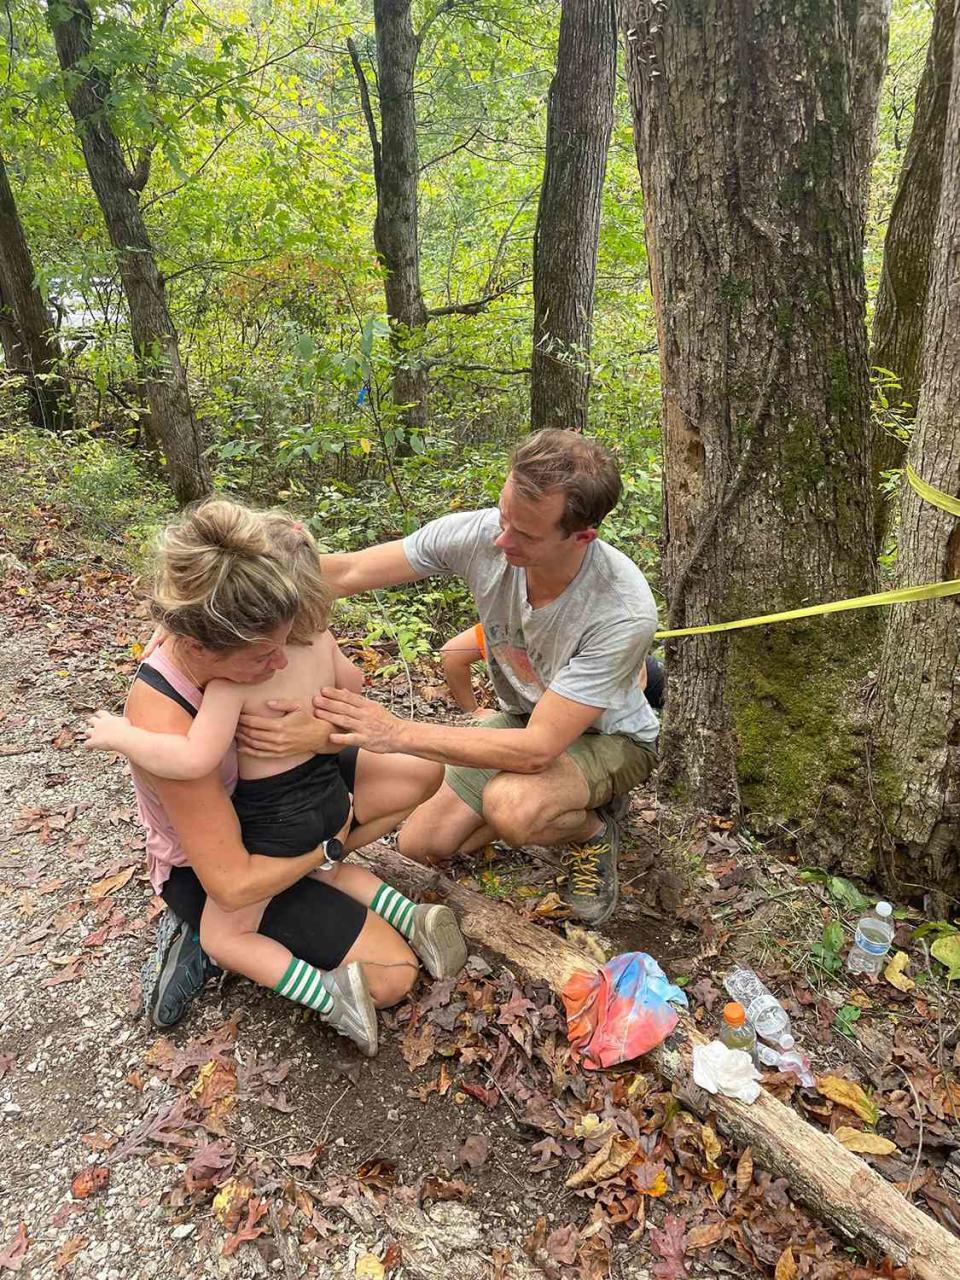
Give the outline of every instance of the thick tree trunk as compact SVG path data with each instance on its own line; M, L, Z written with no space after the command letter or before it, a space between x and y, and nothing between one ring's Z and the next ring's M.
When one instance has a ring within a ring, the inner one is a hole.
M177 336L167 304L164 284L136 195L139 184L127 166L108 114L109 84L91 57L92 16L86 0L48 0L48 16L65 82L68 105L75 121L90 178L118 259L121 280L129 312L133 344L154 427L163 444L171 486L181 504L197 499L210 492L211 483L179 353Z
M891 394L891 403L908 420L914 417L920 393L924 318L927 299L930 252L940 204L941 179L946 118L953 63L957 0L937 0L926 61L916 97L913 125L905 153L885 239L883 265L873 325L872 365L896 373L902 390ZM876 439L874 464L878 482L881 472L903 466L906 442L883 430ZM882 504L878 510L878 532L882 537L886 524L887 511Z
M403 411L402 422L409 430L423 431L428 419L428 374L418 350L428 318L420 283L418 228L418 193L419 163L414 94L414 76L420 44L411 21L411 0L374 0L381 127L381 138L374 243L383 268L386 309L395 333L394 353L398 362L393 381L394 404L410 406Z
M861 224L865 224L869 201L872 165L875 153L880 89L886 68L891 0L860 0L857 22L855 61L854 105L855 121L855 147L861 174L860 181Z
M664 408L664 562L671 627L716 622L864 593L874 587L868 385L857 151L853 115L856 5L848 0L790 7L745 6L730 0L650 7L644 0L628 0L624 7L627 59L658 326ZM861 726L853 691L870 662L877 622L869 614L682 640L668 650L670 689L660 774L668 796L714 810L749 809L755 830L794 830L808 857L840 858Z
M893 608L886 631L879 681L879 737L881 751L874 790L885 810L885 829L897 855L894 868L905 882L924 886L932 895L931 907L946 914L946 895L952 895L951 914L960 894L960 603L953 598ZM952 496L960 497L960 150L960 75L953 75L944 144L940 208L929 261L929 287L924 329L922 384L916 422L909 449L909 461L924 480ZM960 519L921 501L911 487L903 487L897 565L899 582L904 585L960 578ZM960 24L955 31L954 65L960 68Z
M59 373L61 351L52 321L36 282L36 274L3 159L0 154L0 304L4 357L8 371L25 377L29 398L31 419L37 427L55 430L62 429L69 417L69 396Z
M832 1137L806 1123L798 1113L764 1090L753 1105L704 1092L692 1080L692 1049L707 1040L684 1014L673 1036L637 1062L669 1081L684 1104L704 1118L713 1117L719 1128L741 1146L752 1148L757 1163L787 1180L793 1193L826 1222L873 1254L888 1255L915 1280L943 1280L960 1274L960 1241L912 1204L876 1172ZM510 908L457 885L435 870L414 864L393 851L377 846L358 857L378 874L416 898L428 893L455 908L464 936L495 951L532 978L546 981L558 994L575 971L597 971L598 963L543 927L519 919Z
M544 173L534 240L533 265L534 318L531 389L531 429L557 427L584 430L587 424L591 335L602 191L612 123L616 75L617 30L614 0L563 0L556 68L549 92Z

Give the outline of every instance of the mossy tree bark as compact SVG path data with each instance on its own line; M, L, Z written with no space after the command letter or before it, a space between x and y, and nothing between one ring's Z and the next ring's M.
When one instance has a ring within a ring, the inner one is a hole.
M170 484L181 504L200 498L210 491L211 482L180 356L177 334L168 308L164 283L137 197L150 174L147 158L134 173L128 167L109 116L110 82L97 65L92 43L92 16L87 0L48 0L48 17L64 79L67 102L76 125L90 179L116 256L129 314L135 356L150 410L151 428L162 442Z
M730 0L627 0L622 13L657 319L664 408L664 563L671 627L720 621L863 593L874 587L868 383L859 191L861 172L853 107L857 6L849 0L745 7ZM874 649L874 619L856 613L844 619L682 640L669 647L669 697L663 737L661 777L666 795L716 811L751 810L754 829L796 831L812 857L839 858L863 727L854 691Z
M924 316L926 308L931 247L939 209L945 128L954 54L957 0L937 0L925 65L916 97L913 124L902 166L885 239L883 265L874 318L872 364L897 374L901 390L891 395L891 403L908 420L914 416L920 392ZM878 481L881 471L902 467L907 445L895 435L883 430L877 437L874 463ZM878 507L878 537L886 528L886 507Z
M531 381L531 430L554 427L582 430L586 428L590 379L589 363L602 193L612 122L616 78L617 32L614 0L563 0L556 67L549 93L544 171L534 241L533 268L534 318Z
M928 890L931 909L955 914L960 896L960 603L950 598L893 608L886 631L879 677L879 785L873 791L884 811L884 835L894 853L894 872L903 882ZM960 75L954 75L950 92L944 143L941 199L930 259L928 300L924 324L922 380L916 423L909 447L909 461L925 481L960 499L960 159ZM923 502L908 485L901 496L897 575L902 585L960 578L960 518ZM954 65L960 68L960 24L955 31Z
M10 374L20 374L26 380L31 419L36 427L57 431L69 420L69 394L60 374L61 350L53 324L37 283L33 261L2 155L0 155L0 319L5 363Z

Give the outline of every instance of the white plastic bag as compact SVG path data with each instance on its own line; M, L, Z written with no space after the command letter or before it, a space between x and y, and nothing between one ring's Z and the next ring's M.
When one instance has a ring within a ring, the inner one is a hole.
M718 1093L752 1104L760 1094L759 1073L749 1055L742 1050L730 1049L717 1039L708 1044L695 1046L693 1052L693 1075L695 1083L713 1095Z

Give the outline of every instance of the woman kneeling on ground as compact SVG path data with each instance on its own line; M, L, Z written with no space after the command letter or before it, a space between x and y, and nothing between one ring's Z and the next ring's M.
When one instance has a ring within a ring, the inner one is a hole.
M166 528L151 607L166 636L139 669L122 718L101 711L93 719L87 746L120 751L131 758L151 881L174 915L161 926L155 979L146 999L155 1026L176 1022L206 976L208 955L219 964L310 1008L372 1057L378 1047L375 1007L393 1004L408 994L417 973L416 952L433 976L449 976L461 968L467 954L454 917L446 906L414 905L367 870L338 861L342 855L391 829L437 788L442 770L428 761L339 750L328 741L331 726L318 722L313 751L290 758L238 756L233 741L240 713L272 714L267 700L308 706L320 686L360 680L326 628L331 597L322 579L315 544L303 525L280 513L260 514L226 500L210 500Z

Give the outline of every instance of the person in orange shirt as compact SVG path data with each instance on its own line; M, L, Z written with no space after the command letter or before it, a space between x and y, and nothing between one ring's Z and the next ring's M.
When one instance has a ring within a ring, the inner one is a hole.
M498 708L483 707L479 704L472 685L471 668L477 662L487 658L483 625L479 621L448 641L440 650L443 672L450 693L460 709L481 720L498 714ZM652 708L658 712L662 710L665 691L665 670L663 664L655 658L648 656L640 669L638 682Z

